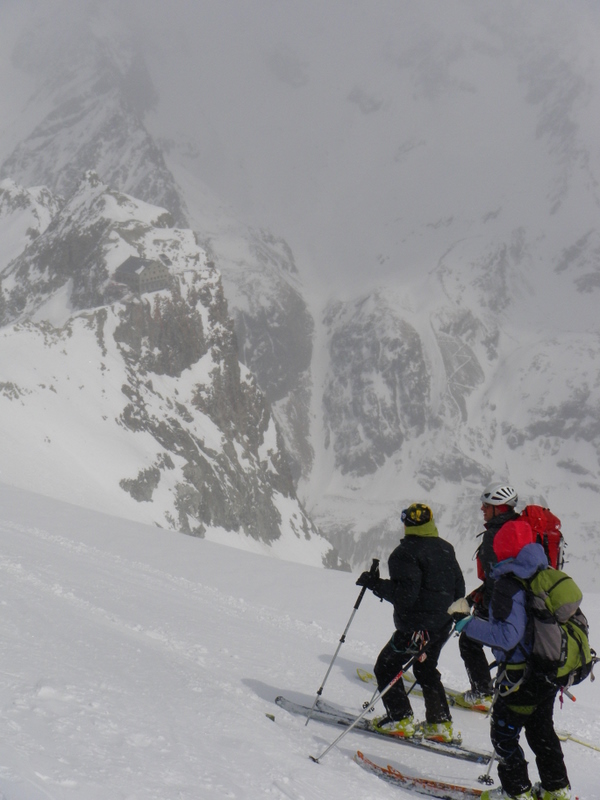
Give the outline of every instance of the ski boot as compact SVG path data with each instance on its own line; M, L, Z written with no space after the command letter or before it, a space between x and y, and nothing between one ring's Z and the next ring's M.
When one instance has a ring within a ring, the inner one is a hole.
M451 719L436 723L422 722L417 725L418 730L422 732L422 738L443 743L458 743L462 740L460 734L454 734L453 726Z
M387 715L380 718L376 718L372 720L372 725L375 730L381 733L402 738L414 738L417 733L417 728L413 721L413 717L409 716L399 720L393 720Z
M536 783L533 788L533 795L536 800L571 800L572 796L571 791L569 786L553 791L544 789L540 783Z
M481 800L537 800L531 789L513 796L507 793L500 787L494 788L496 789L482 791Z
M491 707L493 699L492 694L485 694L475 690L468 690L462 694L458 694L455 698L455 705L464 708L487 712Z

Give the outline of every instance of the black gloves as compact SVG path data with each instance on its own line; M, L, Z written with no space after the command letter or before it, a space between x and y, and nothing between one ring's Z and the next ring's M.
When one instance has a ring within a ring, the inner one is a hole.
M366 571L361 574L357 580L356 585L365 587L370 590L377 588L380 580L378 569L376 573L372 571Z
M356 582L356 585L362 586L368 589L372 589L377 583L379 579L369 571L364 571L359 577Z

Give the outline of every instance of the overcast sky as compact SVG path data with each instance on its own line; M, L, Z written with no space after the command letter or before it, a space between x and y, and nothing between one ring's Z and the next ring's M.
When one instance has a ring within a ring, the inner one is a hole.
M563 210L568 196L574 207L553 221L553 231L570 225L573 217L597 212L584 196L598 173L599 112L598 3L575 0L492 0L271 0L121 0L111 3L33 1L27 18L56 28L55 43L71 29L86 7L116 7L144 55L160 100L146 121L154 134L174 141L190 155L185 167L235 210L240 219L284 236L309 272L335 278L343 271L351 288L433 268L450 243L472 234L483 218L502 220L501 236L522 224L533 229L546 224L557 192L562 191ZM5 32L12 17L23 13L28 4L0 0ZM9 77L0 83L6 95Z
M495 214L502 206L506 228L545 224L560 180L579 185L576 174L583 164L575 153L599 146L600 120L595 95L599 86L597 13L594 5L575 2L448 2L440 0L350 0L156 3L138 2L131 4L146 46L151 71L161 98L154 124L193 140L199 154L191 168L248 221L272 228L288 238L299 256L313 261L321 271L356 275L358 287L366 276L384 281L400 269L429 270L445 247L444 239L431 234L453 222L450 240L469 234L482 217ZM596 151L586 159L589 169L598 164Z

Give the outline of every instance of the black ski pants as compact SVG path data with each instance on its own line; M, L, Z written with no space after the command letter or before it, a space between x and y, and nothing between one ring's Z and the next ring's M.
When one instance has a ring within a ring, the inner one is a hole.
M459 650L465 666L470 682L472 690L484 695L493 695L493 682L491 678L489 663L485 654L483 645L469 638L465 633L461 633L459 640Z
M526 761L519 740L521 729L525 730L526 739L534 754L542 786L545 790L554 791L570 786L560 741L554 729L553 718L554 703L558 688L542 680L533 679L523 684L516 692L497 699L493 708L491 724L491 740L498 758L498 774L504 791L511 796L527 791L531 788Z
M411 667L416 680L421 685L426 711L426 721L432 723L442 722L451 719L445 692L437 666L441 650L450 635L451 625L439 631L431 634L430 642L426 648L424 661L415 660ZM379 690L382 691L415 654L410 648L411 639L415 631L401 631L397 630L379 654L374 670ZM403 680L399 680L383 697L383 703L389 716L396 721L413 715L410 699L407 695Z

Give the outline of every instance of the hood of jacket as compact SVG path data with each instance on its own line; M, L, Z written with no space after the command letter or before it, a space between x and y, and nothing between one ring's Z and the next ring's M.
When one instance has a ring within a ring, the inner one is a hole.
M499 514L491 518L488 522L484 523L484 528L489 531L489 530L498 531L506 522L519 519L520 515L511 507L509 510L501 514Z
M528 579L535 575L539 570L547 568L549 566L546 554L542 545L538 543L531 543L522 548L515 558L509 558L502 561L495 566L492 571L492 576L496 581L501 575L512 574L521 579Z

